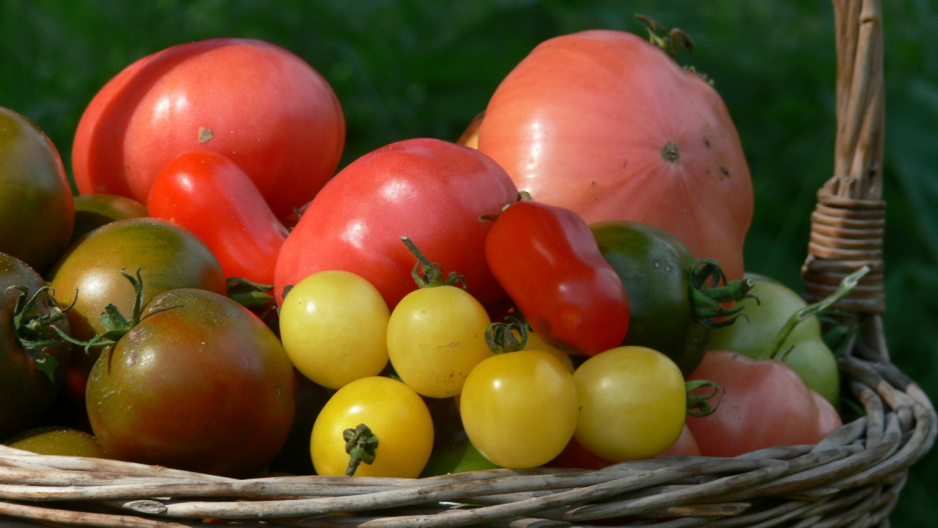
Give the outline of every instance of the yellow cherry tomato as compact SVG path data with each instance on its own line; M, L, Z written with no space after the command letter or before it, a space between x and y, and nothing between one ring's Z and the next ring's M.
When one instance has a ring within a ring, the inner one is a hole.
M573 374L579 400L580 410L574 438L588 451L606 460L616 462L657 456L673 445L683 430L686 412L686 391L683 376L675 363L665 355L653 349L637 346L622 346L592 356L580 365Z
M348 271L330 270L310 275L295 285L285 296L280 313L280 333L284 348L297 370L314 382L326 388L337 389L354 380L379 374L387 365L388 359L386 336L390 311L379 291L365 279Z
M462 288L450 285L419 288L406 295L391 313L387 331L387 345L390 361L395 371L405 383L422 395L437 398L451 397L459 394L469 373L478 363L493 355L486 341L486 331L491 320L482 304Z
M427 463L432 452L434 432L431 414L422 398L408 386L394 379L381 376L372 376L353 381L338 390L325 404L314 423L310 440L310 451L314 467L318 475L346 475L351 457L346 448L351 431L361 431L365 425L376 441L372 447L373 461L360 463L354 470L354 475L411 478L419 476Z
M467 436L480 453L499 467L526 468L540 466L555 458L570 441L577 423L578 403L577 391L571 373L555 356L547 352L534 350L523 350L493 356L479 363L468 376L460 396L460 413Z

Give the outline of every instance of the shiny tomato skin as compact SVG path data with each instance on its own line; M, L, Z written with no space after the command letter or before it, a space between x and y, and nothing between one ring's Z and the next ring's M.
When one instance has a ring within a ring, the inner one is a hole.
M640 36L623 31L593 30L556 37L541 43L504 78L488 103L479 132L479 149L493 157L511 175L520 190L529 192L536 200L574 210L588 223L616 219L638 220L664 228L679 237L697 258L712 258L720 262L730 280L743 278L743 244L753 213L753 194L750 173L737 131L724 102L714 88L698 74L682 68L662 50Z
M18 258L40 273L44 273L61 252L68 246L74 225L74 204L72 192L61 157L55 145L32 121L15 111L0 106L0 251Z
M146 205L133 199L117 195L101 193L89 194L74 196L75 214L75 224L72 236L72 243L82 236L99 227L116 220L132 218L146 218L149 214Z
M629 301L624 285L616 272L604 258L588 225L572 211L534 201L522 200L510 205L499 214L485 242L485 257L492 272L536 333L551 345L566 351L594 355L620 345L626 336L629 325Z
M135 297L132 285L121 273L121 269L132 275L142 267L144 302L148 302L157 295L171 289L188 287L201 288L221 294L226 293L227 287L221 266L213 254L194 234L182 227L166 220L151 218L134 218L114 221L98 228L76 242L63 254L50 271L49 280L55 291L55 299L63 306L72 306L66 313L75 339L87 340L106 329L99 318L108 304L113 304L126 316L130 315ZM100 350L94 349L88 354L76 346L65 391L78 401L83 401L87 374Z
M706 354L697 369L689 376L687 380L708 380L716 383L725 391L715 412L705 417L687 416L687 424L704 456L732 457L763 448L784 445L815 444L843 424L833 405L817 393L809 389L793 369L780 361L769 359L757 360L730 351L712 350Z
M409 292L417 288L411 274L417 261L400 237L408 236L431 262L441 264L444 275L454 271L465 276L468 291L485 305L505 301L506 296L489 269L483 253L484 241L492 224L480 221L480 216L498 212L504 205L517 199L517 190L505 172L487 156L473 149L433 138L414 138L393 143L366 154L351 163L332 179L311 202L281 248L275 276L275 294L281 303L283 289L318 271L340 269L362 276L377 287L391 309Z
M228 157L213 151L200 148L186 151L173 158L160 170L148 193L147 206L150 216L175 222L195 233L218 258L226 277L240 277L262 284L273 284L277 255L287 236L287 230L273 212L248 175Z
M62 388L72 354L68 344L46 347L33 352L52 357L57 363L52 380L38 368L36 360L19 339L13 318L17 299L21 294L20 290L10 288L16 286L26 287L25 295L27 299L49 284L23 260L0 252L0 438L37 423L45 412L53 405L56 396ZM28 315L48 316L58 307L50 292L46 291L40 294L36 307ZM61 319L53 324L68 335L71 331L67 319ZM58 338L50 328L48 339Z
M241 38L217 38L176 45L137 60L112 78L90 102L79 122L73 144L72 161L75 182L80 194L105 192L127 196L145 203L150 185L161 168L174 156L198 146L230 156L253 180L278 217L288 216L295 208L305 204L332 175L338 165L345 142L345 119L339 102L329 83L310 65L288 50L264 41Z
M238 303L222 295L201 289L181 288L158 295L146 307L140 323L98 358L91 372L87 389L87 407L92 430L104 449L112 458L234 477L254 476L266 467L283 447L292 425L296 407L296 390L294 369L275 334L259 318Z

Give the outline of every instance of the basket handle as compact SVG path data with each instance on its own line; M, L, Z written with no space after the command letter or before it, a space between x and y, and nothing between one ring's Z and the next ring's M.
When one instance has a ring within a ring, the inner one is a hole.
M881 0L833 0L835 20L837 55L837 78L836 82L837 116L834 173L818 192L816 208L812 215L807 258L802 268L804 295L809 301L816 301L833 293L842 279L864 265L871 269L849 296L840 302L840 308L867 314L882 314L885 309L885 294L883 282L883 240L885 224L885 202L881 200L884 123L883 35Z

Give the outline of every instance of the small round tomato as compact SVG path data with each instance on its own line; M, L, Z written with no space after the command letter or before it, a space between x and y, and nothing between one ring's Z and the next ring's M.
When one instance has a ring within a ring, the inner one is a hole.
M19 449L39 454L101 458L108 458L97 439L91 434L85 431L68 427L54 426L40 426L23 431L5 440L3 444Z
M310 439L310 452L316 472L320 475L343 475L352 473L359 476L378 476L408 478L418 477L428 462L433 446L434 430L430 412L421 397L408 386L396 380L381 375L356 380L339 389L324 406L314 423ZM351 456L347 446L353 431L363 432L366 427L372 436L370 442L373 458L370 462L366 460L350 467Z
M133 218L143 218L149 216L146 205L134 199L117 195L102 193L95 193L75 196L74 200L75 212L75 225L72 236L72 242L93 230L106 224L117 220Z
M657 456L672 446L679 437L684 426L687 402L684 380L680 370L672 360L658 351L646 347L624 346L609 350L588 359L577 368L573 375L580 404L580 411L575 437L587 450L604 459L616 462Z
M101 317L108 305L113 304L123 314L130 315L135 297L133 287L121 274L122 269L131 274L142 268L145 303L158 294L175 288L192 287L225 294L228 289L219 262L203 242L188 230L168 221L150 218L134 218L114 221L91 232L73 245L60 257L49 274L56 298L61 306L70 306L67 313L73 337L84 342L106 329ZM79 401L83 401L88 372L100 349L92 349L89 354L77 347L73 355L65 390Z
M422 288L407 294L392 311L387 330L387 349L392 366L401 379L421 395L437 398L451 397L460 393L467 377L476 365L493 354L486 340L486 330L491 322L485 308L471 294L459 287L451 285L441 285Z
M195 288L178 288L158 295L144 308L139 322L112 346L103 351L90 372L87 387L88 417L94 434L111 458L234 477L250 477L262 471L284 446L295 417L296 387L294 370L277 337L265 323L245 307L223 295Z
M280 313L280 335L285 349L292 362L305 377L326 388L337 389L356 379L378 375L388 363L387 331L390 312L380 292L365 279L349 272L338 270L327 270L309 276L292 287L284 299Z
M17 257L41 273L45 273L48 267L68 245L74 225L74 204L72 192L60 154L54 144L33 122L15 111L0 106L0 252Z
M460 412L466 433L470 441L488 460L502 467L525 468L540 466L549 462L561 453L572 437L577 424L578 406L577 390L570 372L556 357L546 352L533 350L523 350L495 355L479 363L469 374L460 397Z
M781 344L776 343L777 337L791 316L809 304L798 293L773 278L753 273L747 273L747 277L754 282L752 293L755 298L745 299L739 302L745 316L731 325L713 329L710 345L711 349L732 351L756 359L779 359L793 368L805 382L808 387L818 392L835 406L839 406L841 386L836 356L824 341L820 322L816 315L797 323Z

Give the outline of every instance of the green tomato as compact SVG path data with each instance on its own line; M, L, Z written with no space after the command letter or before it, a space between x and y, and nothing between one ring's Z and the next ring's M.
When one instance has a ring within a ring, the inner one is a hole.
M388 355L386 336L390 311L380 291L365 279L348 271L330 270L315 273L297 283L285 296L280 313L280 333L284 348L294 365L305 377L326 388L337 389L356 379L379 374L387 365Z
M522 350L492 356L478 364L469 374L460 397L460 412L467 437L484 457L498 466L514 468L529 468L546 464L560 454L571 439L577 423L578 407L577 390L570 372L556 356L544 351Z
M455 443L434 450L421 476L424 477L488 469L494 469L500 467L484 457L468 439L464 439Z
M577 368L573 375L576 386L580 407L575 438L586 450L603 459L615 462L658 456L672 446L680 436L684 427L686 411L686 392L683 375L675 363L664 354L650 348L637 346L624 346L609 350L588 359Z
M840 376L838 371L836 357L824 341L819 320L814 316L799 323L775 351L775 342L779 333L793 314L808 305L806 301L794 291L775 279L760 274L748 273L747 277L752 279L755 285L750 292L756 297L739 301L745 315L731 325L714 329L711 338L710 349L731 351L756 359L779 359L790 365L801 377L808 387L819 393L836 407L840 404Z
M442 285L421 288L408 293L392 311L387 327L387 348L391 364L401 380L422 395L435 398L444 398L459 395L467 377L477 364L493 355L486 340L486 332L491 320L483 305L468 292L456 286Z

